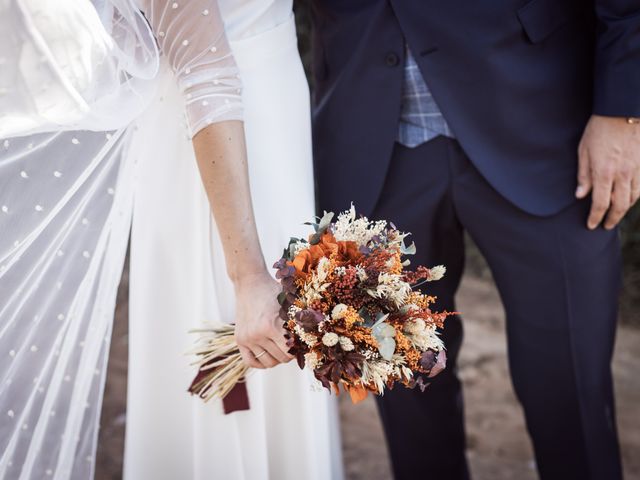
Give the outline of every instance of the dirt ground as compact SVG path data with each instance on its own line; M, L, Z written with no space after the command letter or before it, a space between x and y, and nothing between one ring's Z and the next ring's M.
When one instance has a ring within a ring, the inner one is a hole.
M461 374L464 383L468 438L468 451L473 477L477 480L532 480L537 478L530 445L526 433L520 408L512 392L508 372L504 331L504 317L497 293L489 277L469 274L464 279L458 298L458 308L463 312L474 312L465 317L466 339L461 355ZM120 291L104 405L96 476L97 480L121 478L123 442L126 417L127 277L125 272ZM614 365L617 396L618 418L626 480L640 480L640 377L637 372L640 365L640 329L622 325L619 330ZM341 398L341 407L344 459L348 480L384 480L391 479L384 438L379 424L374 402L370 399L354 407L346 398Z

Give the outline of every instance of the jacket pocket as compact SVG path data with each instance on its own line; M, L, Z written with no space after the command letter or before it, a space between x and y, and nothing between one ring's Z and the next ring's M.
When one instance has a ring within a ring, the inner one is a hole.
M537 43L541 42L558 29L568 22L572 13L572 5L569 1L563 0L532 0L517 10L517 16L529 40L533 43Z

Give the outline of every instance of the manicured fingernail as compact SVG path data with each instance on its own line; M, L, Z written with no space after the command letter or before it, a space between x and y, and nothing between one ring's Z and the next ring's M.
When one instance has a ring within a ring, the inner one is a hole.
M575 193L576 197L578 197L578 198L582 197L584 189L582 186L578 186Z

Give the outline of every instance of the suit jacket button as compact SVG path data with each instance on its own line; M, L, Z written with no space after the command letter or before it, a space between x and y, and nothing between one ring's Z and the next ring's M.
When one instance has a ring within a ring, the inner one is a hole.
M392 52L390 52L386 54L385 58L385 62L387 66L392 67L397 66L399 63L399 59L398 55Z

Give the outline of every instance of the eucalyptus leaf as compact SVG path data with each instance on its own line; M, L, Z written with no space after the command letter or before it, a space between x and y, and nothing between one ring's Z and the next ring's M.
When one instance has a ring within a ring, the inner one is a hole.
M376 320L374 324L374 327L385 321L389 316L389 314L388 313L384 314L383 312L378 312L376 315Z
M294 237L290 237L289 243L287 249L285 249L285 256L288 260L292 261L293 260L295 256L294 254L294 250L297 244L301 242L306 243L303 239L299 239Z
M372 333L376 339L379 341L385 338L391 338L395 337L395 330L392 326L384 322L380 322L382 323L378 323L372 327Z
M387 361L391 361L395 352L396 344L395 339L391 337L387 337L382 339L382 340L378 342L378 349L381 356Z
M313 245L317 245L319 242L320 244L321 236L320 232L313 234L310 238L310 244Z
M359 311L358 313L363 320L365 326L370 327L374 324L373 320L370 316L366 308L362 307Z
M283 291L279 293L277 297L278 303L282 306L286 298L286 292Z
M396 333L394 328L390 325L384 322L379 322L372 329L372 333L378 344L378 348L379 352L384 359L390 361L395 351L396 343L394 338Z
M401 245L401 253L405 255L414 255L416 252L416 247L414 242L413 242L407 247L403 242Z
M316 231L322 232L327 231L325 230L329 227L334 216L334 212L325 212L323 216L320 221L318 230Z

